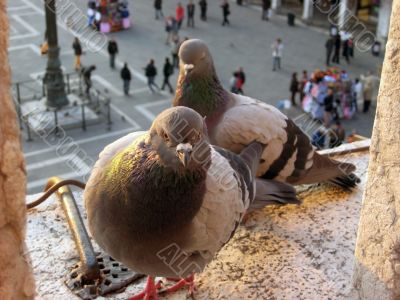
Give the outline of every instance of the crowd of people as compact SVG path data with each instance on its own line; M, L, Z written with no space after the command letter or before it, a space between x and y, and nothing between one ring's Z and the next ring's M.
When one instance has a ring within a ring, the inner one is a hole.
M88 3L87 15L88 19L88 26L92 27L102 32L107 33L113 31L118 31L122 29L126 29L130 27L130 14L128 8L128 0L89 0Z
M331 147L339 145L344 141L345 136L343 127L340 122L341 119L351 119L359 112L367 113L369 111L371 102L377 85L378 78L370 72L355 79L351 80L346 70L333 67L324 70L315 70L310 77L305 69L300 79L295 71L292 75L289 87L291 95L291 102L293 106L301 105L303 111L310 114L312 119L324 125L314 133L315 144L318 148L325 144L326 131L335 132L335 136L339 139L334 144L331 140L329 144Z

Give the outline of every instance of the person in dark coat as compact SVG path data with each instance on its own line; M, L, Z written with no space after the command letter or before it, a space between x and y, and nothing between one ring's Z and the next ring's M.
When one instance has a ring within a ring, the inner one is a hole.
M330 37L326 42L325 46L326 50L326 65L329 66L330 66L330 62L335 43L333 38Z
M188 4L187 5L187 14L188 18L187 21L187 26L190 27L194 28L194 22L195 6L193 2L193 0L190 0Z
M324 104L324 126L327 128L329 128L331 123L334 111L334 92L332 88L328 88L328 91L326 97L325 95L323 106Z
M206 21L207 19L207 0L200 0L199 2L200 10L201 12L200 17L202 21Z
M229 25L230 25L230 23L228 19L228 17L230 14L230 8L229 4L227 0L224 0L221 6L223 15L223 19L222 26Z
M86 94L89 95L90 89L92 86L91 75L94 70L96 70L96 66L94 65L92 65L86 68L83 68L82 71L83 80L86 86Z
M75 37L73 42L72 47L74 51L75 59L75 70L79 70L81 67L81 60L80 58L82 54L82 48L79 39L76 37Z
M155 19L158 19L163 18L164 14L163 16L162 7L162 0L156 0L154 1L155 15Z
M263 0L262 3L262 18L260 19L268 21L269 19L269 10L271 6L271 0Z
M343 46L342 49L342 56L345 57L347 63L349 64L350 62L350 55L349 40L347 39L343 41L342 46Z
M123 87L124 93L125 95L129 95L130 83L132 77L127 63L125 63L123 68L121 70L120 75L123 81Z
M118 53L118 47L117 42L113 39L111 39L108 44L108 51L110 58L110 67L113 69L115 69L115 60L116 56Z
M168 85L171 94L175 93L169 81L169 77L173 74L174 70L174 68L170 61L168 57L165 59L165 63L163 69L164 80L162 85L161 90L164 90L166 85L167 87Z
M153 86L157 88L158 91L160 89L154 80L157 75L157 70L154 64L154 60L152 58L149 62L149 64L144 68L145 72L145 76L147 77L148 81L148 86L152 93L153 92L154 94L155 90L153 88Z
M295 99L297 94L299 90L299 82L297 78L297 74L295 71L292 75L292 76L289 89L291 93L291 101L293 106L296 106L296 102Z
M241 67L233 74L236 79L236 93L243 95L244 94L243 90L243 86L246 80L246 76L244 72L242 67Z
M339 64L340 62L340 53L341 43L341 39L339 34L337 34L335 38L334 36L334 55L332 59L332 62Z

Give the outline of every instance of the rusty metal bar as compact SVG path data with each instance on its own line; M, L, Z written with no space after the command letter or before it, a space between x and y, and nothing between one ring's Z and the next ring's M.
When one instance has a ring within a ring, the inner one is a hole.
M95 253L82 219L79 212L78 207L69 186L63 186L57 190L56 194L61 203L66 216L79 254L82 267L83 280L90 282L101 278L100 270ZM51 177L48 181L45 191L53 185L63 180L58 177Z

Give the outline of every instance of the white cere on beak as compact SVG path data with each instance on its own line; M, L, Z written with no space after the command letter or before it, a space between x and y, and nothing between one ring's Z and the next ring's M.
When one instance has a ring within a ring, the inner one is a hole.
M181 152L186 151L191 152L193 148L193 146L189 143L181 143L177 145L176 150L177 152Z
M194 67L194 65L192 64L185 64L184 67L185 75L187 75Z

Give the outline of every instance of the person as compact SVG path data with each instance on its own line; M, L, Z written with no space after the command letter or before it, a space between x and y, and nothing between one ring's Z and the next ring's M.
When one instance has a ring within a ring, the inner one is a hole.
M113 38L109 41L108 46L108 51L110 58L110 67L113 69L115 69L115 60L116 56L118 53L118 46L116 41Z
M332 59L332 62L339 64L340 64L340 56L341 40L339 32L334 39L334 55Z
M294 72L292 75L292 76L289 89L291 93L291 102L293 106L296 106L296 102L295 99L297 94L299 90L299 82L297 78L297 72Z
M319 127L312 135L311 144L319 149L319 150L324 148L325 146L325 130L323 127Z
M166 85L167 87L168 85L171 94L175 93L169 81L169 77L173 74L174 70L174 68L170 61L168 57L166 57L165 62L163 69L164 80L162 85L161 90L164 90Z
M176 37L178 34L178 27L177 22L173 16L170 16L165 19L165 30L167 33L166 45L169 45L171 40L173 41Z
M269 19L269 13L271 5L271 0L263 0L262 3L262 15L261 19L264 20L268 21Z
M324 98L324 103L323 101L324 109L324 124L326 128L329 128L330 124L332 120L332 116L334 111L334 92L332 88L328 88L327 93L327 94Z
M303 99L305 96L305 87L307 83L308 81L309 83L309 79L307 70L303 70L302 77L300 81L300 87L299 85L300 93L300 101L303 101Z
M362 83L359 78L356 78L354 82L353 89L353 97L354 105L356 109L357 112L358 110L358 103L363 103L363 87Z
M131 73L128 67L128 64L126 63L124 63L124 67L121 70L120 75L123 81L123 87L124 93L125 95L129 95L130 84L131 78Z
M150 59L150 60L147 66L144 68L145 72L145 76L147 77L148 81L148 86L151 91L152 92L154 93L155 91L152 86L156 87L159 91L159 88L157 84L154 81L157 74L157 70L154 64L154 59Z
M244 94L243 90L243 86L246 80L246 76L244 72L242 67L238 67L240 68L234 73L234 77L236 78L236 85L235 90L236 88L236 93L243 95Z
M174 44L171 51L172 59L172 64L175 68L179 69L179 50L181 43L181 42L178 35L174 40Z
M175 18L177 22L178 30L182 29L181 28L182 23L184 19L184 9L181 3L179 1L176 7L176 12L175 10L176 15Z
M230 91L233 93L237 94L237 80L238 80L237 76L235 72L234 73L233 71L232 76L230 80Z
M326 65L329 66L330 66L330 63L333 50L335 43L334 38L330 37L326 42L325 44L326 52Z
M335 123L335 124L332 129L329 130L329 148L332 148L340 146L344 142L345 138L345 130L340 121L338 119Z
M155 19L157 19L157 20L161 18L163 18L162 5L162 0L156 0L154 1L155 15Z
M272 50L273 62L273 71L276 71L277 69L281 69L281 60L283 52L283 44L281 39L279 37L271 46Z
M86 94L89 95L90 89L92 86L91 76L93 71L96 70L96 66L94 65L92 65L87 68L83 68L82 70L82 74L83 78L86 88Z
M229 4L227 0L223 0L223 2L221 6L223 15L223 19L222 26L229 25L230 25L230 23L228 19L229 13L230 15L230 8Z
M349 40L347 39L342 42L342 55L345 59L348 65L349 63L350 65L350 55Z
M194 28L194 12L196 7L193 3L193 0L189 0L189 2L187 6L186 7L188 19L187 20L187 27L191 27Z
M369 110L372 99L374 92L374 87L376 78L373 76L371 71L368 71L366 76L362 75L361 74L361 79L363 83L363 99L364 97L363 106L363 113L367 113Z
M200 0L199 3L201 14L200 13L200 18L202 21L206 21L207 19L207 1L205 0Z
M81 67L81 60L80 58L82 54L82 48L79 40L76 36L73 43L72 46L72 47L74 51L75 59L75 70L79 70Z

